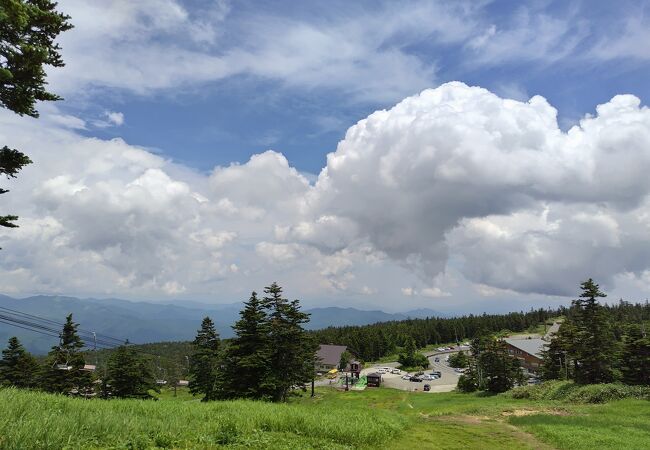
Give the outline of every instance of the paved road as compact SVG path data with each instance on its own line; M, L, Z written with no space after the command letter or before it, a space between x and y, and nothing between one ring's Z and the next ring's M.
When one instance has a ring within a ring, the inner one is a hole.
M436 380L426 381L419 383L400 379L405 372L398 374L382 374L383 386L408 391L422 391L424 384L429 384L431 388L430 392L446 392L453 391L456 387L458 380L459 374L447 365L445 361L445 357L456 352L450 351L451 352L434 353L428 356L431 367L424 372L429 373L433 371L441 371L442 377ZM375 364L362 370L362 375L366 375L369 373L376 372L379 367L398 367L398 363L394 362L392 363L385 363ZM435 357L439 357L439 362L435 362Z

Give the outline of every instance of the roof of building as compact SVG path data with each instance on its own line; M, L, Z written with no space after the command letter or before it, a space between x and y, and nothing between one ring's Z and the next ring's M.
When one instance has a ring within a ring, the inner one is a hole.
M381 374L377 373L370 373L366 375L366 378L381 378Z
M338 366L339 365L342 353L346 351L347 347L338 345L320 345L319 349L316 355L318 360L322 364Z
M541 353L547 343L542 339L538 338L532 339L521 339L505 338L505 341L509 344L531 355L541 358Z

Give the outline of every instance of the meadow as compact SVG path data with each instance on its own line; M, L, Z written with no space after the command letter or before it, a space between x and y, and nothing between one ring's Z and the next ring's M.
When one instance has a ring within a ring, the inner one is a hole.
M623 449L647 448L650 437L650 404L649 400L627 399L595 404L514 397L511 393L493 396L453 393L430 394L406 392L380 388L361 392L341 392L324 388L317 391L317 396L296 398L290 404L273 404L249 401L202 403L181 389L175 398L170 392L162 392L159 401L125 400L85 400L12 389L0 389L0 445L1 449L95 449L102 448L125 449L170 448L275 448L298 449L374 448L525 449L533 448L584 449L610 448Z

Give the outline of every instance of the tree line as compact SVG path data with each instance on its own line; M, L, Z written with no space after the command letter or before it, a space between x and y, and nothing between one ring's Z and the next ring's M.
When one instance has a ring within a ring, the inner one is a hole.
M540 375L543 380L565 379L581 384L592 384L618 382L634 385L650 385L650 336L646 330L650 316L650 305L646 302L633 304L622 300L615 305L601 305L597 300L606 296L592 278L582 283L579 298L573 301L570 308L563 309L564 320L559 329L550 339L542 352L543 363L540 368ZM503 392L527 382L518 360L510 354L505 342L492 333L481 332L472 341L470 357L459 352L450 365L465 368L465 373L459 378L458 389L467 392L482 390L492 392Z
M650 317L650 306L647 301L643 304L632 304L621 300L618 304L609 306L600 304L597 299L607 297L591 278L581 285L582 292L566 312L566 319L543 353L542 377L547 380L554 379L568 379L580 384L608 383L617 381L634 385L650 385L650 335L647 328Z
M123 398L151 398L150 391L158 389L153 374L143 358L132 348L125 345L120 346L112 352L106 363L105 370L101 378L86 364L83 351L84 343L78 335L78 324L74 322L71 314L67 316L61 332L58 345L53 346L47 356L40 363L24 348L16 337L10 337L7 348L3 350L0 362L0 385L43 390L47 392L88 397L98 396L102 398L118 397Z
M524 331L561 314L561 310L538 309L527 312L514 312L506 314L496 314L468 315L452 318L433 317L424 319L413 319L385 322L362 326L331 327L311 332L319 343L345 345L359 358L365 361L373 361L385 356L390 355L407 346L412 340L419 349L431 345L463 341L484 332L499 332L505 330L516 332Z
M170 365L165 374L166 381L174 387L181 376L189 375L189 390L196 395L202 395L204 401L243 398L283 402L297 390L303 389L313 378L318 344L304 328L309 319L309 314L302 312L299 301L286 299L280 286L274 283L264 289L264 297L260 298L254 291L240 313L240 318L233 327L236 336L223 345L211 319L205 317L190 348L186 371L177 364ZM152 398L152 392L159 391L151 356L145 355L126 344L110 351L101 371L94 371L87 367L84 356L88 356L88 352L82 352L84 345L77 332L78 326L69 314L60 334L59 344L53 347L41 364L23 348L17 338L12 337L0 360L0 385L44 390L53 393L105 398ZM151 344L157 348L165 344Z
M306 384L313 380L318 345L314 339L303 327L309 320L309 314L302 312L298 300L290 301L283 297L281 287L274 283L264 289L264 297L260 298L254 291L240 313L240 318L233 327L235 335L223 349L220 344L218 335L210 318L205 317L194 341L195 351L190 359L190 391L196 395L203 395L203 401L239 398L284 401L297 389L304 390Z

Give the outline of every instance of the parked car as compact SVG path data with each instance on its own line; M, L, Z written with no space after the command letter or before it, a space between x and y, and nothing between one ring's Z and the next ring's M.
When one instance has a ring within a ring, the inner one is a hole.
M410 380L411 376L410 374L406 374L401 377L404 380Z
M434 362L440 362L440 358L439 357L435 357Z
M438 371L432 371L431 374L432 376L436 376L437 378L441 378L442 376L442 372Z
M402 372L400 371L402 370L395 368L391 370L391 373L394 374L399 374Z
M455 370L454 368L455 372L460 373L464 373L465 371L465 369L463 368L455 368Z
M423 390L426 391L430 391L431 386L429 384L425 384L423 387Z
M422 382L422 379L416 376L412 376L409 381L414 382Z

